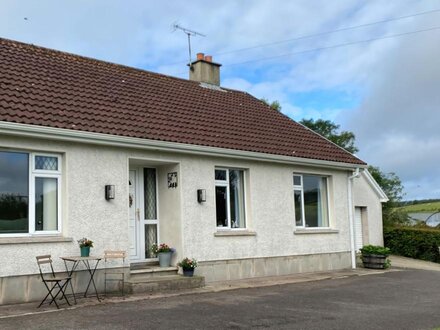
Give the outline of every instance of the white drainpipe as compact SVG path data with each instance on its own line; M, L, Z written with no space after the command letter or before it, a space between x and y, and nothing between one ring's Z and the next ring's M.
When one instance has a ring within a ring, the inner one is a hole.
M356 251L355 247L354 230L354 208L353 204L352 187L352 182L354 178L359 178L360 174L359 168L356 168L356 170L352 175L348 177L348 201L349 215L350 233L351 255L352 265L352 269L356 269Z

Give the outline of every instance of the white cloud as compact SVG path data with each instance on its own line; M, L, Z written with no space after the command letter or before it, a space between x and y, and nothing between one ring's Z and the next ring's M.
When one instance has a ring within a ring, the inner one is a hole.
M0 0L2 8L0 15L0 35L4 37L186 78L187 44L186 36L180 31L171 32L173 22L206 34L207 38L197 37L192 38L193 53L200 51L214 55L214 60L222 62L222 84L228 87L245 90L257 97L280 101L284 113L297 119L308 117L331 119L357 134L361 157L387 171L395 171L410 188L418 187L417 181L423 183L423 192L417 195L439 196L440 178L436 169L440 161L435 152L440 145L439 119L440 44L438 40L440 32L429 32L321 51L281 57L274 60L253 62L246 65L228 65L255 59L399 33L438 25L440 13L435 13L343 32L250 50L220 55L227 51L380 20L438 8L440 4L435 0L420 1L404 0L373 0L366 2L353 0L329 1L323 0L307 1L262 0L250 2L230 0L208 2L197 0L191 2L177 1L68 0L63 1L47 0ZM295 104L295 93L312 93L318 91L330 91L364 97L358 110L329 104L318 109Z

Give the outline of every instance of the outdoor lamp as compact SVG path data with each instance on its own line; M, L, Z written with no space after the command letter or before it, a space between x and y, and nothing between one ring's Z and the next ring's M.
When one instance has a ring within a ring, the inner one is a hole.
M199 203L206 202L206 189L198 189L197 192L197 199Z
M106 200L110 200L115 198L115 186L113 185L105 185L105 198Z

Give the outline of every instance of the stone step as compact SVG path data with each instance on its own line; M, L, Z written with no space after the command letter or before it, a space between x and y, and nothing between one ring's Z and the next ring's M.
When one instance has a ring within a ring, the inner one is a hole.
M166 276L162 276L149 279L131 279L124 283L126 288L127 288L127 292L136 294L137 293L151 293L169 291L175 291L189 289L199 288L205 285L204 277L200 276L187 277L179 275L170 275Z
M155 266L151 267L151 266L147 268L135 269L131 269L130 272L130 279L137 280L148 280L148 279L160 277L165 276L177 275L178 269L178 267L161 267Z

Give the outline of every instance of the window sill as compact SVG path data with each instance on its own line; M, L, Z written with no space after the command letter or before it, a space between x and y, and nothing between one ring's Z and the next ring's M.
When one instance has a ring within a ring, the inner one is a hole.
M0 237L0 245L13 244L19 244L40 243L55 243L72 242L73 238L69 237L55 236L31 236L29 237Z
M318 228L314 228L312 229L296 229L294 232L295 235L310 234L335 234L339 233L339 230L324 228L325 229Z
M243 230L225 230L221 231L218 231L214 233L214 236L217 237L236 236L256 236L256 232L255 231Z

